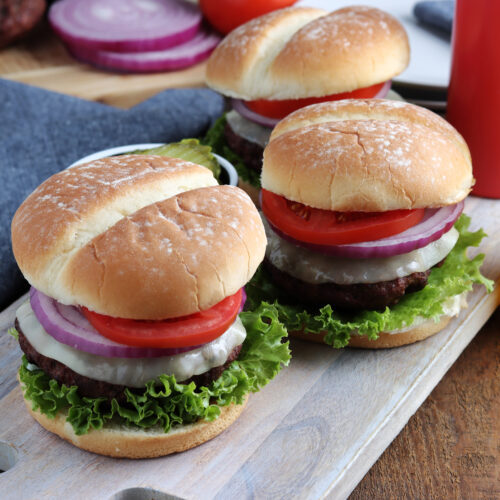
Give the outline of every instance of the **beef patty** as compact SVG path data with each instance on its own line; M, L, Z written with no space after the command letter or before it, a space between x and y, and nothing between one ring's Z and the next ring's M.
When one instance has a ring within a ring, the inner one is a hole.
M126 386L118 385L92 379L76 373L65 365L55 360L38 353L25 336L20 327L18 320L16 318L15 327L19 333L19 343L29 362L35 364L49 376L61 384L68 386L77 385L79 395L93 398L104 397L110 400L114 398L121 402L127 401L124 392ZM237 358L241 350L241 344L232 350L225 364L193 377L180 383L186 384L192 381L196 383L197 386L206 385L220 377L223 371L229 367L230 363ZM133 392L138 393L142 392L142 389L128 387Z
M307 304L330 304L334 307L347 310L372 310L381 309L396 304L405 294L423 289L426 285L431 270L413 273L407 276L377 283L342 285L331 283L311 284L296 278L278 269L266 258L264 262L265 267L271 275L273 282L298 301ZM444 260L436 265L441 266Z
M229 147L240 156L246 166L260 173L262 169L263 147L236 134L228 123L226 123L224 131L224 136Z

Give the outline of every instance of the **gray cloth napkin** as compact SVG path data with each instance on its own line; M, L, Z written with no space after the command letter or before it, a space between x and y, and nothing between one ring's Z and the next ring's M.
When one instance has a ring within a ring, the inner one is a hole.
M422 1L415 4L413 12L416 18L421 22L434 28L437 28L451 35L453 21L455 1L453 0L443 0L439 1Z
M223 98L208 89L179 89L167 90L128 110L122 110L98 103L91 102L6 80L0 78L0 311L27 289L27 284L18 269L11 251L10 232L11 219L20 204L42 181L84 156L103 149L127 144L151 142L168 142L201 135L223 111L224 105Z

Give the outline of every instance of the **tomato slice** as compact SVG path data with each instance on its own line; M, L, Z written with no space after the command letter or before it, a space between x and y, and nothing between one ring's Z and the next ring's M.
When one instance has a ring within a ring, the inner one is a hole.
M221 33L226 34L242 24L246 23L252 19L263 15L274 10L283 8L293 4L298 0L200 0L199 5L204 15L212 25Z
M203 344L212 341L224 333L234 321L239 311L243 296L241 288L237 293L224 299L208 310L177 318L155 321L126 319L113 317L99 314L82 307L83 313L96 330L105 337L119 343L131 346L168 348L173 347L186 347Z
M425 209L401 210L382 212L338 212L313 208L306 205L288 200L267 190L262 189L262 211L271 224L290 237L303 242L324 245L336 245L349 244L376 240L400 233L420 222L423 218Z
M253 111L259 114L267 117L279 119L283 118L292 112L306 106L323 102L330 101L353 98L361 99L374 97L382 88L386 82L383 82L369 87L361 88L353 91L329 95L327 96L285 100L262 100L245 101L246 106Z

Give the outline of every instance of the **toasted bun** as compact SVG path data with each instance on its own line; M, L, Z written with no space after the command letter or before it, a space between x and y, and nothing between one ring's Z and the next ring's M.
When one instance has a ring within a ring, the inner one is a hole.
M292 113L277 125L264 152L262 176L263 188L297 202L321 209L341 211L381 211L443 206L456 203L466 197L473 184L471 160L467 145L457 131L443 119L429 111L414 105L395 101L375 99L330 102L309 106Z
M293 99L334 94L370 86L390 79L404 70L409 62L409 44L404 28L395 18L376 8L356 6L340 9L329 14L320 9L301 7L282 9L255 19L235 29L222 41L209 58L205 80L209 86L226 95L248 100L261 99Z
M246 284L263 258L266 242L264 230L257 210L247 195L238 188L230 186L209 186L216 181L207 169L184 161L158 157L129 156L98 161L59 173L44 182L18 209L12 222L12 241L14 254L23 273L31 284L46 294L65 304L81 305L100 313L118 317L140 319L163 319L191 314L211 307Z
M451 319L451 316L443 316L439 321L429 320L411 329L404 332L394 334L383 332L380 333L378 339L374 340L369 340L367 336L352 335L349 342L349 347L364 348L374 348L372 349L397 347L414 343L424 339L433 335L445 328ZM326 333L322 334L306 334L302 332L294 331L296 332L288 332L291 336L312 342L322 343Z
M77 447L97 454L120 458L153 458L184 451L197 446L215 437L231 425L241 415L247 400L241 405L231 405L221 408L221 413L215 421L200 421L194 424L176 427L165 433L160 429L151 430L132 429L125 427L107 426L99 430L92 430L88 433L80 436L75 434L73 428L66 420L66 414L60 413L52 419L41 413L33 410L30 401L25 399L25 403L33 418L39 422L42 427L64 439Z

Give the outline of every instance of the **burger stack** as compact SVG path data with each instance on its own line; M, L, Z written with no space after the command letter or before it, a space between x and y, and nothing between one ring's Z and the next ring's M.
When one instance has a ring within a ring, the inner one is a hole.
M473 182L470 154L462 137L444 120L430 111L402 102L373 99L369 100L347 100L313 105L294 112L277 125L264 152L261 201L267 227L268 243L265 264L267 271L254 281L258 298L280 297L281 316L289 330L310 340L323 341L335 346L393 347L421 340L441 330L466 304L466 295L474 283L491 284L479 272L482 256L469 260L465 254L468 245L479 245L484 232L467 232L469 218L460 215Z
M261 219L249 197L237 187L218 186L210 170L186 161L164 157L132 155L109 158L75 167L52 176L34 191L18 209L12 223L12 247L20 268L31 285L30 300L18 308L15 329L25 355L19 374L29 411L43 426L81 448L106 455L133 458L158 456L191 448L217 435L239 416L248 395L267 383L289 359L288 346L280 342L285 333L273 308L265 305L253 312L240 313L246 300L243 288L263 259L266 241Z
M390 80L405 69L409 60L408 38L402 25L391 15L376 8L354 6L328 13L322 9L299 7L279 10L250 21L231 32L218 46L208 60L206 79L207 85L232 99L233 110L217 123L209 135L209 141L218 153L230 159L239 169L241 185L257 201L263 150L269 139L272 129L280 120L293 111L314 103L351 98L385 97L390 87Z

